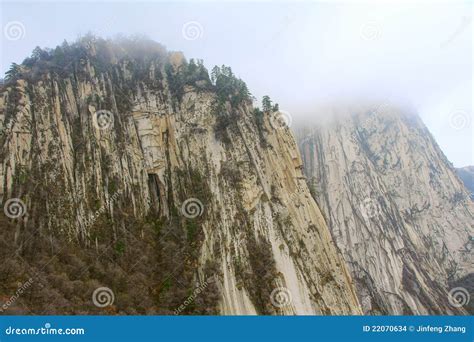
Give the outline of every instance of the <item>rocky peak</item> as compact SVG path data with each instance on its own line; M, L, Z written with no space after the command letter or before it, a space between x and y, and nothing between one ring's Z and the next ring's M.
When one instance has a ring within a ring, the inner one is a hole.
M1 127L0 180L3 202L14 198L24 211L0 222L7 246L0 294L8 295L23 278L31 277L39 286L33 286L31 296L21 298L13 310L27 308L33 313L96 313L102 311L89 302L94 289L105 285L115 293L115 303L107 313L244 314L356 314L361 312L349 275L317 205L310 194L302 173L302 162L293 136L287 127L274 128L270 123L273 114L255 111L245 83L234 76L229 67L213 69L212 82L202 62L186 61L181 55L167 52L158 44L136 40L109 41L88 39L49 50L38 50L20 66L13 66L1 95L0 111L3 118Z
M464 184L466 188L470 191L471 195L471 199L473 199L474 201L474 166L468 166L461 168L457 168L456 171L459 177L460 177Z
M468 193L452 167L418 116L394 106L384 106L383 111L379 108L353 107L349 110L324 112L326 116L333 117L331 121L299 132L298 140L304 163L304 169L313 189L313 193L326 218L336 244L340 248L351 271L364 312L372 314L441 314L462 312L463 310L450 304L448 293L456 279L461 279L473 273L474 204L469 198Z

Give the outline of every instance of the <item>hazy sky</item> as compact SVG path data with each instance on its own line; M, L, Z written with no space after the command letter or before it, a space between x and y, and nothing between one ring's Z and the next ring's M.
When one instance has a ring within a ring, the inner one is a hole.
M340 99L366 100L375 98L382 102L408 101L414 105L445 153L455 166L474 165L474 139L472 47L473 40L472 25L473 6L471 2L455 1L417 1L367 2L294 2L200 2L96 2L21 2L1 3L2 34L0 71L4 73L12 62L21 62L35 46L54 47L65 39L71 41L90 31L104 37L111 37L118 33L142 33L163 44L170 50L181 50L189 58L202 58L209 69L216 64L228 64L248 85L251 92L259 99L267 93L295 118L315 114L313 110L323 103L336 102Z

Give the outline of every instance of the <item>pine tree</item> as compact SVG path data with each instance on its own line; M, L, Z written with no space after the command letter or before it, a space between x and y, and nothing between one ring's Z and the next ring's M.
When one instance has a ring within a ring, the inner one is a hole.
M42 50L38 45L33 51L31 57L36 60L38 60L46 56L47 56L47 52Z
M21 70L21 66L13 62L10 68L5 74L5 81L11 81L20 77Z
M216 84L217 79L221 72L219 67L217 66L218 65L214 66L211 72L211 81L215 86Z
M271 111L272 109L272 102L269 96L268 95L264 95L262 99L262 106L263 112L267 113Z

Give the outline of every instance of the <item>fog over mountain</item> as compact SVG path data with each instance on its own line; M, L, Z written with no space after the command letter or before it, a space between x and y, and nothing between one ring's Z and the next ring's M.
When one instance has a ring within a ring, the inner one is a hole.
M12 62L21 62L36 46L51 47L61 43L65 39L72 41L90 31L100 36L109 37L119 34L144 34L162 43L170 50L183 51L188 58L202 58L209 70L214 65L231 65L235 73L246 81L253 95L258 99L268 94L296 119L317 115L315 107L328 103L340 103L345 100L352 105L360 101L410 103L418 112L451 162L460 167L473 164L472 57L472 5L468 2L421 1L378 4L370 1L365 4L345 2L284 2L278 3L256 2L186 2L180 3L152 2L136 5L124 3L90 3L86 6L73 3L2 3L2 26L12 22L20 22L23 35L17 40L3 39L1 71L5 72ZM48 20L50 12L55 14L54 20Z
M131 3L10 3L2 3L2 78L0 94L0 314L217 315L461 315L474 313L474 203L472 193L473 156L471 6L465 3L399 2L388 5L314 2L282 3L241 2Z

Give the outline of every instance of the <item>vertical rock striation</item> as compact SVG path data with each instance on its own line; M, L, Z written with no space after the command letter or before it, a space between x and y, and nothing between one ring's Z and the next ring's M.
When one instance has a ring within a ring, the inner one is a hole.
M357 314L361 312L349 275L317 205L311 196L302 173L302 163L294 138L287 128L272 128L269 113L257 120L245 85L226 68L212 83L202 63L187 62L181 54L167 52L156 44L133 41L115 42L85 40L70 46L65 46L26 61L16 72L17 76L2 89L0 103L2 129L0 163L0 182L4 200L20 197L28 214L13 221L16 232L11 242L38 282L51 292L48 296L34 286L35 296L20 299L33 312L44 312L48 306L45 297L59 302L49 313L88 313L96 310L88 301L95 284L108 285L117 293L112 313L252 314ZM188 300L196 287L202 288L202 293ZM82 272L73 272L75 264L84 264ZM119 270L106 269L115 264L122 265ZM3 287L5 296L13 289ZM132 294L136 287L142 292L138 295Z
M463 182L465 186L471 194L471 199L473 199L474 201L474 166L468 166L461 168L457 168L456 171L458 175L461 179Z
M327 219L333 238L342 252L353 277L364 312L370 314L463 314L464 310L449 303L448 292L456 281L472 275L474 270L473 244L474 240L474 203L452 167L420 119L408 111L386 105L382 110L375 111L361 107L348 111L333 109L326 113L334 119L298 134L298 140L304 163L305 172L310 182L313 194Z

